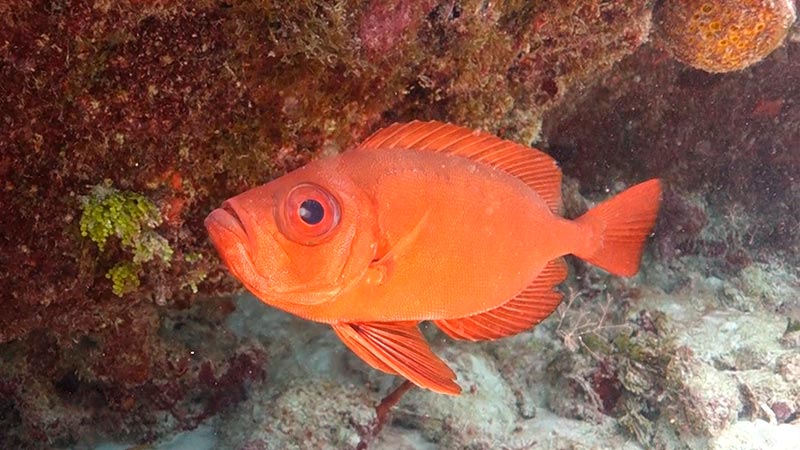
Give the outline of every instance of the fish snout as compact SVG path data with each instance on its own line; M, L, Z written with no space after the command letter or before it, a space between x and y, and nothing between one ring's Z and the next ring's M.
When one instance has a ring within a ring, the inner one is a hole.
M229 214L233 220L237 221L242 228L244 228L243 223L238 213L229 200L227 200L218 208Z
M215 243L228 240L232 237L242 243L247 243L247 233L245 225L236 209L230 201L225 201L220 207L212 211L205 219L204 224L212 239Z

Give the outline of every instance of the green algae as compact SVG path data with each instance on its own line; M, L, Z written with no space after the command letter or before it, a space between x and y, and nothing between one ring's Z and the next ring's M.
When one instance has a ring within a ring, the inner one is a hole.
M207 278L208 274L207 270L200 264L203 259L203 254L198 252L191 252L184 255L183 260L191 267L193 267L183 278L180 289L189 288L194 295L198 292L198 285Z
M97 245L100 252L105 252L109 238L118 238L121 248L126 254L126 259L115 264L106 274L106 278L111 280L113 284L112 291L118 296L133 292L140 286L139 274L143 264L157 259L167 265L172 261L173 250L166 239L154 230L162 223L161 213L154 203L139 193L128 191L121 191L113 187L110 181L106 180L103 184L94 185L90 194L82 198L82 215L80 221L81 236L88 238Z
M110 182L106 181L102 184L93 187L91 194L82 199L82 206L83 212L80 223L81 235L89 238L98 245L99 249L103 251L108 238L112 236L117 236L125 247L137 247L140 239L146 232L161 224L161 216L156 206L145 197L138 193L127 191L123 192L113 188Z
M110 279L113 285L112 290L115 295L120 296L136 291L141 284L138 273L139 267L133 263L127 262L122 262L109 269L106 274L106 278Z

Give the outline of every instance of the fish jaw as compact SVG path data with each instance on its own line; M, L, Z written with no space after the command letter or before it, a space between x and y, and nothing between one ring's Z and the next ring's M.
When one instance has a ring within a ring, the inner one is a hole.
M248 248L250 241L242 221L231 206L226 201L223 207L213 210L206 218L204 223L213 244L217 250L222 260L233 275L244 283L254 293L267 293L269 282L255 270Z
M229 239L235 239L242 242L246 241L246 232L242 223L234 209L226 201L222 207L214 210L206 217L204 224L210 234L212 241L219 250L220 245L229 241Z

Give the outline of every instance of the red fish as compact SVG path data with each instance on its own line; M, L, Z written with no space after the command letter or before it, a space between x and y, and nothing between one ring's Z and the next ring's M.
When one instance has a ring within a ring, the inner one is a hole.
M419 386L445 394L461 393L454 372L432 352L417 326L422 321L432 321L451 338L475 341L496 339L526 331L550 315L562 300L555 287L568 276L562 256L572 254L615 275L630 276L637 272L644 243L653 228L660 202L661 187L658 179L643 182L606 201L573 221L561 217L561 172L554 160L540 151L481 132L437 122L414 122L381 129L356 148L333 157L317 160L271 182L231 198L207 217L205 223L213 242L230 271L262 302L308 320L330 324L344 343L373 368L404 377Z

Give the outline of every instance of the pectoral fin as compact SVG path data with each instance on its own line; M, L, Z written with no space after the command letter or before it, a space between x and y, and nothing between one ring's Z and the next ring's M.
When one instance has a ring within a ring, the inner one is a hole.
M415 322L376 322L372 323L340 323L332 325L336 333L347 346L372 367L385 372L402 376L419 386L436 392L453 395L460 395L460 387L454 381L456 377L453 371L431 351Z

